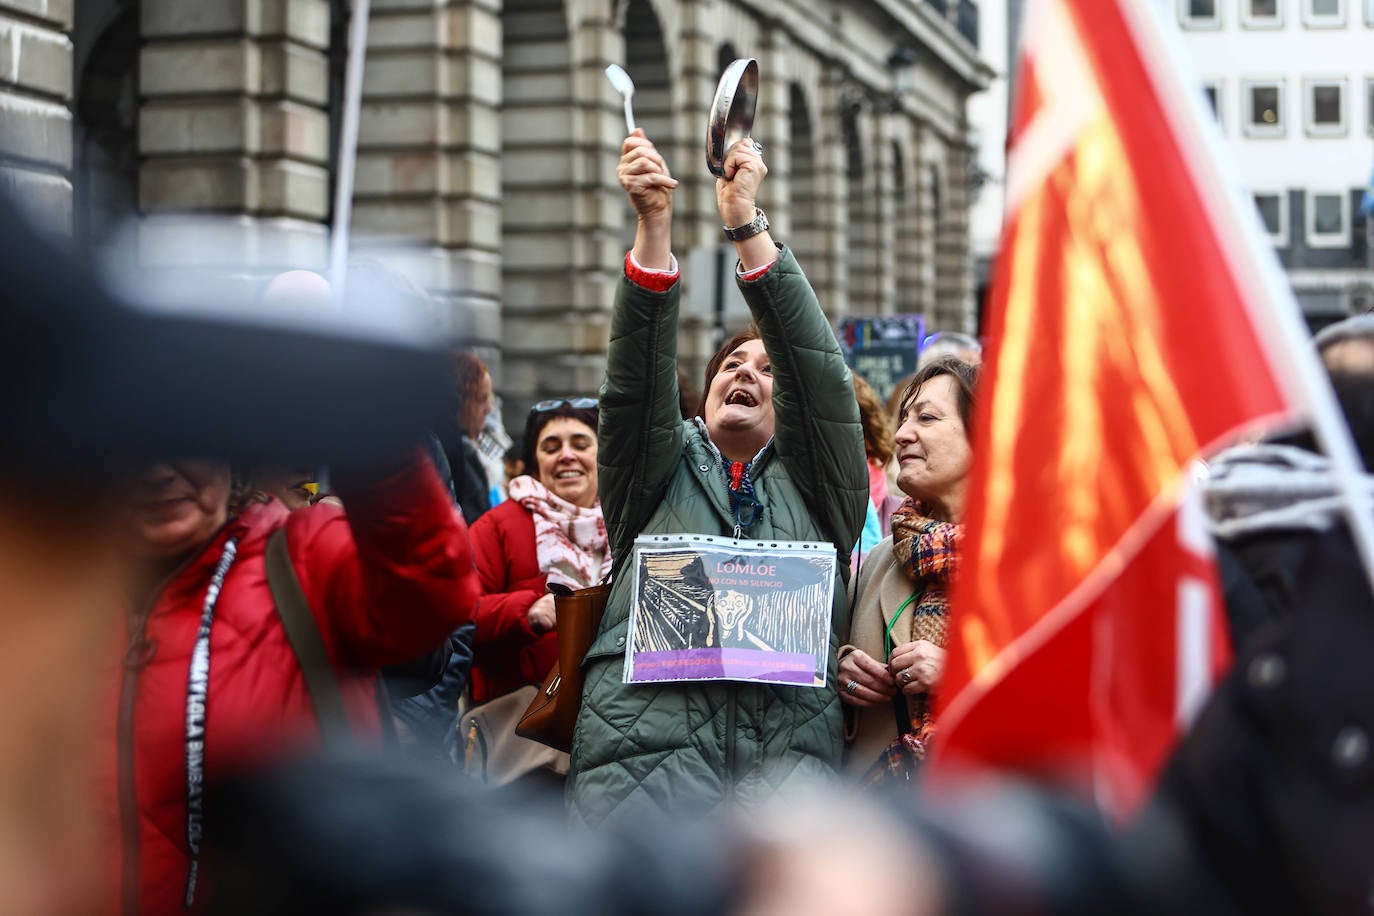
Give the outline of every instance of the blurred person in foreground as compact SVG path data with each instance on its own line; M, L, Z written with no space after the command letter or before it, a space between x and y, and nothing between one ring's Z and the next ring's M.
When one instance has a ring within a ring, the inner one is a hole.
M698 818L731 801L751 806L833 775L841 759L841 714L834 681L834 653L845 625L848 559L863 522L867 485L862 435L849 372L828 321L792 252L774 243L754 199L767 172L759 146L747 138L732 146L716 189L721 220L736 236L737 281L757 325L727 341L709 361L696 417L684 422L679 411L676 364L679 275L671 247L673 179L661 155L639 129L624 141L618 174L639 219L614 306L607 371L600 404L599 478L612 553L621 564L640 533L713 535L746 539L826 542L837 547L826 684L818 689L708 680L629 686L623 682L634 576L616 576L598 634L585 659L586 685L573 743L567 798L574 819L589 824L614 822L640 809L669 809Z
M1212 461L1202 489L1210 517L1236 661L1167 764L1151 813L1179 822L1173 889L1201 913L1368 913L1374 881L1374 705L1374 595L1349 531L1344 499L1331 475L1331 466L1308 431L1230 449ZM1374 369L1374 325L1361 315L1316 344L1325 363L1362 371L1333 371L1332 386L1366 469L1374 466ZM1374 473L1359 478L1366 513L1374 503Z
M366 461L348 460L346 448L332 465L332 483L346 506L318 505L293 511L247 479L235 481L227 461L185 457L153 461L125 479L121 510L122 540L134 577L125 601L125 632L105 714L99 771L111 858L125 912L162 912L200 906L213 895L217 808L205 796L205 784L241 768L319 744L323 716L307 683L303 650L283 621L284 582L269 575L271 551L279 539L340 692L347 732L363 744L379 740L390 725L378 681L380 669L431 657L457 626L470 621L477 590L466 529L416 431L410 442ZM352 277L357 294L400 303L405 295L383 272L371 268Z
M951 790L919 804L913 792L885 798L842 791L798 792L751 807L723 809L689 820L647 810L595 831L570 828L552 808L531 797L481 792L468 782L437 777L407 761L336 759L298 763L223 791L232 875L218 913L268 916L326 911L337 916L378 916L385 914L496 916L869 916L1138 914L1156 888L1132 885L1137 872L1159 878L1160 843L1153 835L1126 849L1112 841L1103 822L1090 810L1016 785L988 783Z
M384 669L378 698L384 713L380 724L387 741L402 744L439 758L450 752L458 698L464 690L471 657L472 626L469 622L456 630L445 644L422 656ZM239 471L244 492L256 490L279 501L293 512L319 502L343 509L343 502L336 492L321 493L315 470L290 465L257 464ZM278 313L310 313L323 319L339 308L328 280L311 270L289 270L272 276L259 298L263 307ZM428 296L401 274L375 259L356 259L350 265L346 284L358 295L381 303L405 299L424 307ZM438 436L430 432L421 440L445 491L458 504L450 466Z
M840 650L839 677L846 710L847 770L871 783L904 782L915 777L935 728L930 699L943 671L949 588L957 566L963 531L961 523L972 454L968 433L978 369L954 357L944 357L919 370L904 396L901 409L903 421L896 434L900 487L907 498L891 517L892 534L875 548L856 579L847 642Z
M211 460L176 459L151 464L130 481L124 512L127 550L138 563L117 685L110 693L106 795L126 911L166 912L213 892L213 875L204 874L205 845L215 841L215 811L202 799L205 781L318 740L315 713L296 652L287 638L265 571L269 536L284 529L290 561L339 678L351 729L357 736L381 735L376 679L378 669L426 654L471 616L477 592L466 532L427 456L419 449L384 468L335 468L335 484L349 509L320 505L296 513L261 493L232 493L229 465Z
M125 473L167 454L229 454L235 462L309 466L319 459L347 458L364 467L415 440L443 405L443 356L424 337L400 330L378 340L361 321L277 322L251 310L217 307L210 294L177 310L142 304L133 288L117 297L92 274L87 260L33 232L9 201L0 200L7 241L0 254L6 282L0 293L0 399L6 419L0 470L0 718L0 879L7 911L29 914L100 912L181 910L188 824L168 813L183 803L186 789L185 697L191 671L183 645L195 636L208 592L203 581L178 600L195 606L190 620L155 600L157 568L174 564L169 554L154 549L132 563L130 550L172 544L162 536L192 518L232 526L224 464L200 465L168 499L138 503L164 480L153 467L144 483ZM244 539L217 603L227 620L212 628L208 714L209 772L221 775L235 716L225 702L283 722L301 709L297 696L280 709L252 695L254 669L282 654L279 635L256 647L233 626L242 582L262 573ZM171 746L141 757L126 743L123 763L146 810L129 811L136 833L147 833L145 866L166 865L167 885L140 901L139 871L130 866L123 896L117 785L121 764L115 744L127 627L147 614L148 627L130 663L157 666L180 654L183 661L161 692L140 676L142 707L129 723L137 741L169 739ZM462 540L420 561L449 586L435 616L457 617L476 588L439 571ZM193 557L171 577L183 586L198 561ZM395 645L415 639L424 626L407 623ZM223 809L207 814L212 837Z
M543 400L532 407L525 424L523 465L531 472L510 480L510 498L481 517L471 530L482 594L478 601L471 692L474 705L500 703L485 709L493 724L511 732L558 658L558 644L553 596L546 587L551 581L576 589L593 586L610 573L611 560L597 487L597 401L593 397ZM488 756L486 747L474 747L475 734L467 749L470 772L477 771L489 782L505 783L521 777L556 779L567 771L567 755L527 739L502 735L510 745L498 760Z

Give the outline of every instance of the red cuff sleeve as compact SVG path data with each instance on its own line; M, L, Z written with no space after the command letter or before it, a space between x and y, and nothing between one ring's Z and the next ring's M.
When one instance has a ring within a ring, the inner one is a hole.
M763 276L773 265L777 261L774 261L767 264L749 271L739 273L739 278L745 281L753 281Z
M679 270L665 271L649 270L641 267L635 263L631 252L627 252L625 259L625 274L630 281L643 288L655 292L666 292L678 281L680 274Z

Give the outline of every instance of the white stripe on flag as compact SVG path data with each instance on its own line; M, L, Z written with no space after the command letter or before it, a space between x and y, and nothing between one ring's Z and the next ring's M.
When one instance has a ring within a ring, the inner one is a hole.
M1182 578L1178 586L1176 649L1176 721L1181 731L1189 727L1208 697L1212 688L1211 675L1211 618L1212 590L1207 583L1193 578Z
M1184 575L1178 582L1176 633L1176 722L1182 732L1190 726L1212 689L1212 620L1214 591L1210 582ZM1180 498L1176 531L1180 549L1205 562L1212 562L1215 552L1208 528L1208 518L1197 481L1207 472L1196 461L1190 469L1190 480L1183 486Z

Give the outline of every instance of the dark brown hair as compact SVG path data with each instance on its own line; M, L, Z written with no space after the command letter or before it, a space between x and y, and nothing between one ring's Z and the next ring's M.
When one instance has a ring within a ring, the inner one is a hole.
M901 425L902 419L901 406L910 385L915 377L914 373L902 378L895 384L887 400L886 410L894 430Z
M864 437L866 455L880 466L886 465L893 456L896 449L893 425L890 419L886 408L874 390L861 375L854 372L852 376L855 395L859 408Z
M599 407L579 408L565 400L555 407L542 410L531 409L527 417L523 439L523 449L524 473L537 479L539 475L537 457L538 444L543 428L555 419L565 417L577 420L588 426L596 436L598 429Z
M677 376L679 391L679 407L682 420L690 419L694 415L692 411L695 404L700 398L691 383L687 372L679 362L677 369Z
M916 395L924 384L940 376L951 376L955 382L957 407L967 435L969 434L975 390L980 369L952 355L935 360L918 371L913 377L902 398L898 419L899 427L915 400Z
M722 345L707 363L701 395L698 402L695 415L704 418L706 403L710 390L712 380L719 371L722 365L728 356L750 340L762 339L756 326L750 324L747 328L736 334Z

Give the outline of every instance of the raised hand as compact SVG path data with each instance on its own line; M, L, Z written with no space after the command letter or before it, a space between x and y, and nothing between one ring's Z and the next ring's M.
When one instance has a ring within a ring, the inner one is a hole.
M623 144L617 175L637 213L638 219L634 247L634 257L641 266L654 269L668 269L672 263L671 248L671 215L672 193L679 183L671 175L664 160L642 129L636 128Z
M663 158L641 128L637 128L623 143L621 158L617 168L617 177L625 190L641 222L671 218L672 192L679 184L672 176Z
M768 171L762 156L762 147L750 138L744 138L733 145L727 153L723 163L724 177L716 180L717 202L724 225L734 228L754 219L758 191Z

